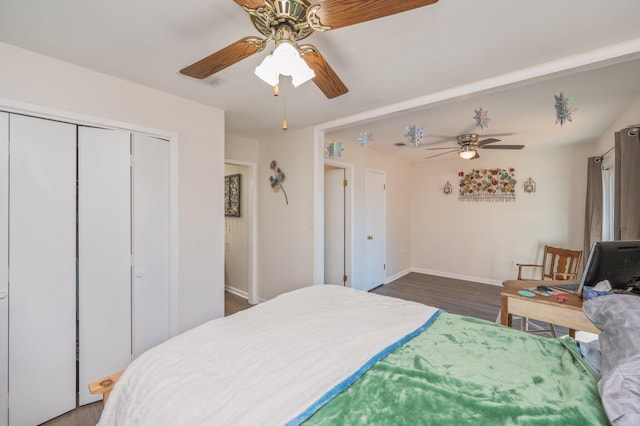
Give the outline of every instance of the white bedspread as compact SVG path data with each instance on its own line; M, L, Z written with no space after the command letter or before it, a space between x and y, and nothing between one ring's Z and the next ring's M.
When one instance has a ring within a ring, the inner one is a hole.
M211 321L182 334L146 352L130 365L115 386L101 417L99 426L118 425L281 425L295 418L386 348L423 326L438 309L420 304L335 286L326 285L309 287L281 295L269 301L228 317Z

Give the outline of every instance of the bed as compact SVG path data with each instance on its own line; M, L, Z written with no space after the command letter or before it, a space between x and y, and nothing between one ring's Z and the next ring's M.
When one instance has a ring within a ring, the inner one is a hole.
M281 295L269 301L228 317L211 321L182 334L148 351L131 363L115 384L98 425L245 425L466 424L523 424L530 425L609 424L598 389L598 377L591 367L586 365L573 339L548 339L473 318L455 315L421 304L335 286L308 287Z

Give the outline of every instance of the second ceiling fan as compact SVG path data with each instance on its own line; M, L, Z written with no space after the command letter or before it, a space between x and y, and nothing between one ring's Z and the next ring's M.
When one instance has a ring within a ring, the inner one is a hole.
M479 135L476 133L470 133L457 136L458 147L426 148L428 150L448 150L445 152L426 157L425 159L428 159L455 152L462 158L471 160L479 158L478 149L496 149L519 150L523 149L525 145L491 145L491 144L502 141L500 139L490 138L479 140Z
M347 93L348 89L316 48L311 45L297 45L299 41L309 36L315 31L326 31L364 22L433 4L439 0L322 0L318 1L304 0L233 0L248 13L254 26L264 37L245 37L189 66L179 71L185 75L200 79L206 78L252 55L265 49L271 39L275 41L274 55L269 56L255 71L258 76L275 87L277 83L279 75L292 75L292 82L296 86L311 78L318 88L330 99ZM279 57L284 57L294 70L296 76L273 69L277 51L280 50Z

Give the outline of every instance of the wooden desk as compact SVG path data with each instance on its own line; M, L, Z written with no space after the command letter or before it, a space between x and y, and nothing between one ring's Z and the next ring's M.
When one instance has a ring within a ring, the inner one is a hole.
M595 333L601 332L587 319L582 310L582 298L574 294L565 294L569 298L562 303L557 302L556 297L539 295L528 297L518 294L518 290L534 288L542 284L552 286L554 281L520 281L514 280L505 282L501 295L501 324L511 327L513 315L545 322L569 328L569 335L575 338L575 331L580 330ZM557 282L567 284L567 281Z

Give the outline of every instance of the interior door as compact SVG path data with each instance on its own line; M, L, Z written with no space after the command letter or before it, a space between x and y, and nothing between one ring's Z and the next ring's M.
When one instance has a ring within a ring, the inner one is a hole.
M386 275L385 270L386 247L385 202L385 176L382 172L366 170L366 213L366 248L367 278L365 291L368 291L384 283Z
M345 178L345 170L340 168L325 165L324 180L324 269L324 284L344 285L343 279L346 274L345 269L345 188L344 184Z
M8 162L8 150L9 142L8 138L9 122L9 115L0 111L0 425L8 425L8 345L9 331L8 314L9 310L8 287L8 198L9 191L8 182L9 175Z
M86 127L78 127L78 229L79 347L79 404L82 405L99 400L102 396L89 394L87 383L125 368L131 360L131 153L130 132Z
M170 335L169 294L170 272L170 255L169 244L170 240L169 201L170 190L169 145L168 141L141 134L133 134L133 179L132 183L133 251L134 255L133 270L134 275L133 304L133 351L135 358L148 349L168 339Z
M9 423L13 426L37 424L75 408L76 382L76 126L64 123L10 114L10 158L9 237L10 266L9 279L10 300L9 313Z

